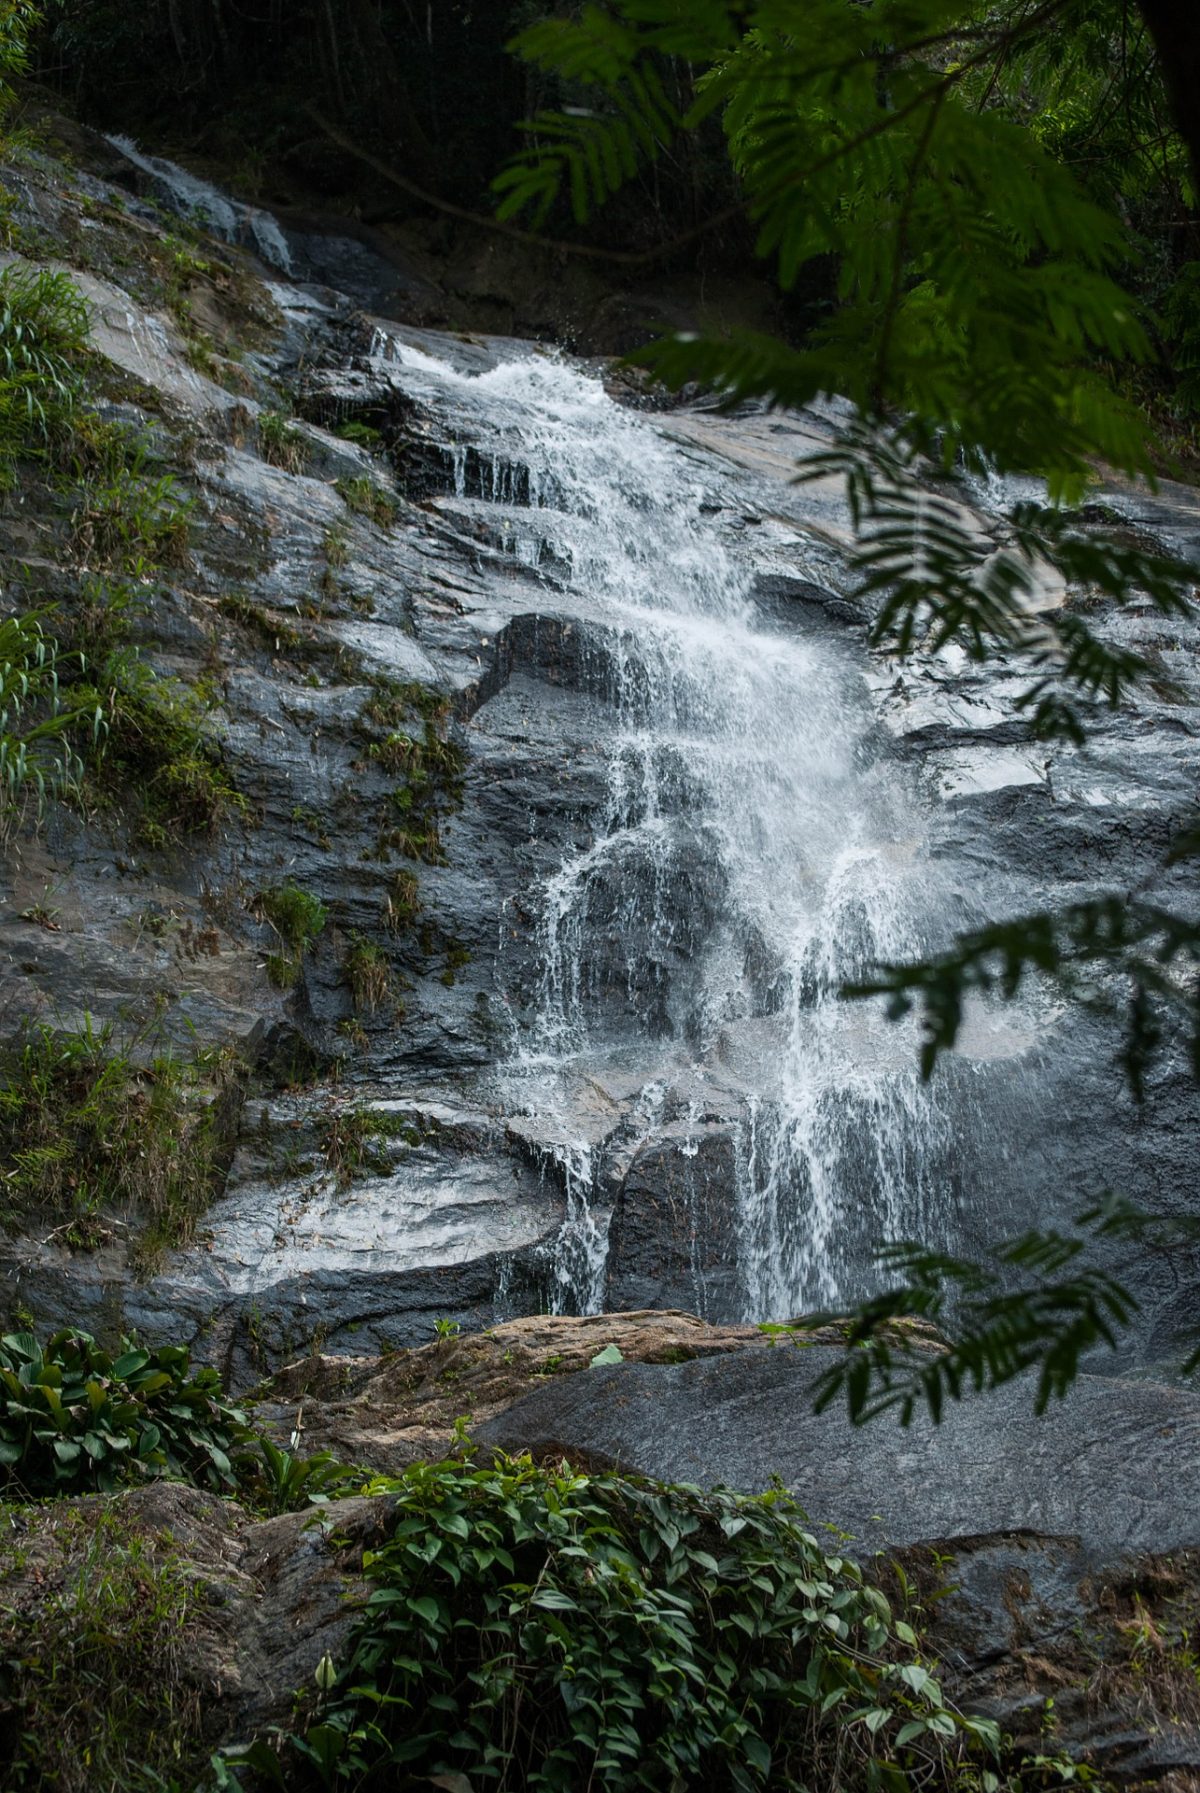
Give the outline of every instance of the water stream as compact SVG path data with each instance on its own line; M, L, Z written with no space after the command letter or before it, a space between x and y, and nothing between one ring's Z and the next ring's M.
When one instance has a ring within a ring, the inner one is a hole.
M537 1117L568 1191L568 1216L553 1269L555 1304L593 1311L603 1300L607 1215L596 1203L594 1144L579 1120L579 1092L596 1081L634 1091L634 1117L650 1138L667 1117L684 1156L716 1114L729 1122L735 1145L739 1280L747 1317L777 1317L858 1294L878 1239L925 1230L936 1201L933 1167L950 1123L936 1096L916 1079L911 1038L837 992L870 964L917 950L942 901L924 858L920 815L893 765L871 748L873 713L859 671L833 643L765 617L753 600L754 559L716 526L704 466L646 416L614 403L597 378L558 359L524 353L473 377L408 346L379 340L378 351L400 361L406 383L468 420L473 445L453 449L455 502L487 517L493 537L529 565L555 568L556 609L578 617L586 645L584 682L605 711L606 799L584 845L568 854L538 892L537 988L509 994L513 1041L503 1083L509 1104Z

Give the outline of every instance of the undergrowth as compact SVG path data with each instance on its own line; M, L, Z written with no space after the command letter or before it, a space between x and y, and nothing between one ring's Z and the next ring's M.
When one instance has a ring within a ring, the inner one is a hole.
M0 1222L17 1227L35 1216L49 1220L62 1241L81 1247L93 1246L111 1235L113 1224L134 1225L134 1262L148 1268L163 1249L192 1241L199 1218L222 1183L228 1109L239 1097L239 1066L231 1052L209 1050L187 1056L155 1047L147 1033L121 1040L110 1023L98 1027L89 1016L76 1028L60 1030L43 1023L29 1027L23 1041L0 1052Z
M363 1558L372 1591L339 1671L330 1666L324 1699L303 1732L255 1745L242 1760L261 1786L366 1790L415 1783L527 1793L573 1793L587 1787L663 1793L887 1789L978 1786L1000 1744L995 1725L960 1713L947 1699L915 1633L853 1562L821 1547L793 1499L781 1490L750 1497L501 1458L481 1465L469 1459L415 1466L387 1487L395 1501L389 1541Z
M0 1575L8 1594L0 1603L0 1777L6 1787L26 1793L154 1793L194 1785L203 1715L199 1683L188 1673L189 1635L202 1620L206 1594L167 1540L149 1535L118 1511L99 1508L22 1513L0 1506Z

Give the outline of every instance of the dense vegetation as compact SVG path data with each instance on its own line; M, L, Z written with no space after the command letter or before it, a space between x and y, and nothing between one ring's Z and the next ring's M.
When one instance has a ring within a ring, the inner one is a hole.
M617 1788L845 1788L1002 1790L1060 1784L1074 1775L1068 1762L1013 1760L996 1726L956 1708L920 1635L924 1615L901 1571L892 1571L893 1599L833 1543L822 1546L785 1492L745 1497L508 1459L479 1460L464 1435L457 1455L389 1479L280 1450L225 1396L214 1370L192 1371L186 1350L124 1342L115 1357L79 1331L39 1341L31 1332L0 1337L0 1567L21 1592L15 1609L0 1599L0 1763L14 1785L45 1793L88 1787L392 1788L400 1775L433 1785L564 1791L588 1784ZM296 1726L205 1762L202 1714L179 1666L188 1627L202 1626L206 1594L166 1539L150 1537L119 1503L45 1507L45 1498L111 1493L164 1479L228 1496L265 1517L311 1507L315 1519L332 1496L360 1491L389 1496L386 1538L361 1558L369 1589L343 1661L322 1660L311 1689L298 1689Z

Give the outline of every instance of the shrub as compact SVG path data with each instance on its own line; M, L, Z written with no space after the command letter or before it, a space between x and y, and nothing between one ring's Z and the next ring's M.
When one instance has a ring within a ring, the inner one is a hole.
M325 927L328 913L326 907L316 896L289 882L261 894L258 899L259 912L283 942L284 950L268 955L267 968L271 981L281 988L288 988L296 981L304 954L313 944Z
M314 1723L277 1758L260 1743L250 1760L274 1785L391 1788L401 1779L542 1793L571 1793L586 1786L637 1790L784 1790L951 1785L970 1752L998 1745L996 1727L950 1709L912 1631L852 1561L821 1549L799 1508L783 1490L755 1497L657 1484L610 1473L594 1476L502 1458L484 1468L458 1461L412 1467L397 1485L391 1540L363 1559L373 1590L342 1669Z
M230 1054L200 1054L188 1061L161 1051L140 1065L133 1055L143 1040L117 1044L111 1023L97 1028L89 1016L78 1029L58 1031L45 1023L32 1027L21 1044L0 1054L0 1158L4 1219L12 1223L36 1212L58 1221L68 1242L83 1246L96 1243L102 1232L101 1214L115 1210L137 1214L144 1228L134 1250L148 1262L158 1250L193 1238L197 1219L221 1181L221 1099L234 1091L238 1068Z
M359 1177L386 1174L392 1169L395 1143L410 1147L418 1145L429 1133L409 1115L364 1107L338 1109L329 1114L319 1130L319 1145L326 1164L340 1186L347 1187Z
M203 1722L200 1688L189 1672L189 1634L201 1623L205 1592L164 1539L149 1537L116 1510L25 1511L19 1528L6 1526L0 1538L0 1575L7 1595L0 1609L0 1700L0 1782L35 1793L164 1793L168 1788L193 1785L203 1757L198 1748Z
M195 690L175 679L162 677L129 652L111 662L104 677L107 732L94 780L135 794L139 835L145 845L161 848L182 837L210 834L225 817L246 814L246 800L235 787L218 748L205 734L206 706Z
M399 508L397 500L367 475L353 477L343 476L336 480L335 488L350 510L365 517L382 529L392 529L397 519Z
M191 1373L188 1349L180 1345L148 1350L125 1338L115 1359L84 1332L63 1330L40 1346L31 1332L0 1337L0 1489L8 1499L103 1492L159 1477L170 1477L218 1492L229 1492L236 1486L235 1456L252 1441L243 1413L225 1400L217 1371L207 1367Z

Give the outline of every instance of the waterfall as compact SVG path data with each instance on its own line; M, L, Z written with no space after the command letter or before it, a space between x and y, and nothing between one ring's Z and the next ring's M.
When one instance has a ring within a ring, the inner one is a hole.
M945 902L925 856L920 812L894 763L872 746L875 719L861 670L846 647L764 612L754 601L755 551L716 521L710 468L650 415L617 405L594 375L553 357L525 352L472 375L381 335L376 350L399 364L398 378L470 434L450 449L457 504L488 518L492 538L529 566L555 569L545 609L573 617L581 637L584 684L605 713L606 798L585 842L568 853L537 892L537 968L531 987L508 993L514 1043L502 1077L506 1102L536 1119L566 1185L569 1212L554 1269L553 1302L593 1310L602 1299L606 1216L596 1184L594 1142L581 1122L580 1092L597 1081L631 1094L629 1130L652 1139L669 1106L686 1155L706 1114L729 1119L735 1143L738 1275L746 1318L776 1318L861 1294L877 1241L937 1227L936 1159L950 1137L943 1099L918 1081L912 1034L837 992L872 963L919 951Z
M151 178L165 205L183 219L194 222L229 243L251 248L268 264L286 273L291 272L292 262L288 242L273 214L233 198L217 187L166 159L145 153L128 137L112 134L105 140L131 163Z

